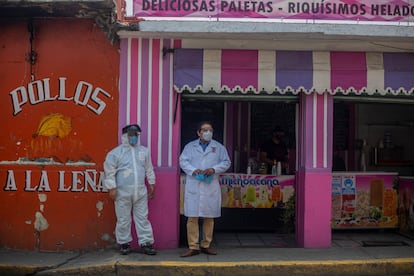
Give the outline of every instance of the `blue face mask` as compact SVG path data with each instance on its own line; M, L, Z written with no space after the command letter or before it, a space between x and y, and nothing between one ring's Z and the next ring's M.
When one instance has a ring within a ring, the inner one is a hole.
M136 135L132 136L129 136L129 144L133 146L137 145L138 141L138 136L134 136Z

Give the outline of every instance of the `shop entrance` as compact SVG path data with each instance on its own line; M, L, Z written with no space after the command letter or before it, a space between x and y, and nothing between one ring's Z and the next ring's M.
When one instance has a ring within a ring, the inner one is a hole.
M336 96L334 100L333 141L333 161L332 228L334 232L367 230L371 231L394 230L413 235L414 185L414 149L412 141L414 137L414 116L412 111L414 103L413 99L390 99L383 97L342 97ZM296 117L297 102L293 99L286 101L261 101L256 99L248 101L189 99L183 96L182 109L182 147L189 141L196 139L196 126L199 121L210 120L215 127L214 138L227 146L233 163L229 173L236 175L244 175L247 171L247 164L252 157L259 167L261 144L269 137L274 126L279 124L285 131L285 138L289 151L289 167L287 175L292 175L296 167ZM290 243L285 241L281 243L287 246L294 244L293 231L294 220L286 221L286 212L294 212L294 196L292 201L282 200L279 205L273 205L268 208L257 208L258 206L235 205L228 204L222 208L222 216L216 220L215 231L218 235L242 236L253 234L257 237L273 238L290 233ZM343 206L345 198L334 189L335 181L343 176L355 178L356 184L354 205L348 216ZM186 244L185 217L181 215L181 243ZM252 174L260 174L257 167L253 167ZM398 176L399 182L394 182L394 176ZM232 112L237 115L228 117ZM392 191L397 188L398 194ZM224 201L229 199L223 196Z
M271 187L266 188L257 186L255 197L260 198L260 191L266 194L266 200L262 201L258 199L253 201L247 200L244 191L244 186L238 189L222 186L222 217L215 219L215 236L226 235L246 235L253 234L260 239L270 238L267 243L264 239L263 245L270 244L275 237L273 234L290 234L292 243L295 241L293 236L294 228L294 203L294 173L296 166L296 127L297 101L296 97L272 96L278 100L265 100L258 98L250 100L231 100L188 98L184 95L182 101L182 112L181 151L188 142L197 139L196 129L199 122L204 121L212 122L214 129L214 139L225 145L233 164L224 177L244 178L248 175L253 178L265 180L267 178L271 179L271 165L265 171L261 170L263 148L267 141L271 140L273 131L276 126L284 131L283 141L286 145L286 158L284 162L282 176L287 186ZM180 229L180 238L182 246L186 244L186 219L181 212ZM286 208L292 208L288 212L291 216L284 216ZM184 174L181 178L181 189L183 189ZM247 174L249 165L249 174Z

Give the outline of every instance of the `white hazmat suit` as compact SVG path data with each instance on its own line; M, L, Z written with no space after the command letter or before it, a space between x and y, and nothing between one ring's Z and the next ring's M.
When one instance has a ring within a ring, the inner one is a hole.
M155 184L155 176L149 150L145 147L138 144L135 146L131 146L128 141L128 133L122 134L122 143L107 154L104 164L105 178L104 185L109 190L115 188L117 189L117 195L115 201L115 209L117 220L115 233L118 244L125 244L132 241L131 228L131 209L133 214L135 226L137 233L140 246L154 243L153 232L151 224L148 219L148 203L147 188L145 184L145 178L146 176L149 184Z

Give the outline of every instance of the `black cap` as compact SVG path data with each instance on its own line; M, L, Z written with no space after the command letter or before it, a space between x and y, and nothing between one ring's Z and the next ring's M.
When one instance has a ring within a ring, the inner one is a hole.
M123 134L128 132L129 131L141 132L141 129L139 125L137 124L130 124L132 125L128 125L123 128L122 127L122 132Z

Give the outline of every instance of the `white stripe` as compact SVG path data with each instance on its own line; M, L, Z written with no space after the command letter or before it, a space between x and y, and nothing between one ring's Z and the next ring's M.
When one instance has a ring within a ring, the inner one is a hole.
M237 145L239 149L239 153L240 152L242 151L241 142L241 121L242 111L241 113L242 104L240 101L237 106L238 106L238 110L237 127Z
M384 93L384 74L383 57L382 53L366 53L367 73L367 93L370 94L374 94L377 89L379 93Z
M276 77L276 51L259 51L258 54L258 91L261 91L263 88L266 92L271 93L275 89Z
M223 132L223 145L227 145L227 116L228 102L226 102L228 101L224 102L224 114L223 118L224 122L223 127L224 125Z
M331 85L330 70L331 72L330 65L330 53L328 52L313 52L313 88L318 92L324 92L324 89L330 89Z
M126 104L126 112L125 117L126 121L126 125L130 124L130 108L131 102L130 104L131 88L131 38L128 38L127 57L127 86L126 97L127 95Z
M213 89L216 91L221 91L221 50L203 50L203 87L207 90Z
M132 16L133 16L133 9L134 11L133 5L134 7L133 2L133 0L127 0L123 3L125 3L125 16L129 17Z
M169 115L168 136L168 167L172 167L172 137L173 127L172 129L173 121L173 109L174 103L173 98L174 100L173 80L173 58L170 58L169 71L170 72L169 77L170 81L169 92ZM170 43L170 48L172 48L173 44L173 40L171 40Z
M324 168L327 168L327 159L328 161L327 154L328 147L327 143L327 139L328 121L328 115L327 117L328 111L327 112L328 106L328 94L326 93L324 93L324 114L323 118L324 122L323 131L324 146L323 151L323 164Z
M149 60L148 65L149 63L148 70L148 91L145 92L148 94L148 103L147 101L148 109L148 121L147 142L148 140L147 145L150 150L151 148L151 129L152 125L151 123L152 105L151 107L152 99L152 92L151 94L152 88L152 63L153 59L152 48L153 40L149 38L149 53L148 51Z
M313 168L316 168L317 164L317 122L317 93L313 93L313 111L312 109L313 115L313 128L312 126L313 134L313 153L312 151L313 159Z
M138 41L138 51L137 60L138 58L137 65L138 63L137 70L137 112L137 123L140 124L141 124L141 118L142 118L141 114L142 96L141 98L142 92L142 44L142 38L139 38Z
M301 154L299 155L301 159L299 164L297 165L304 166L306 165L306 158L305 149L305 145L309 146L311 146L306 144L306 139L304 138L308 135L306 131L306 124L307 126L306 118L306 114L305 110L306 106L306 97L308 96L302 96L304 97L300 97L302 105L301 104L302 108L299 112L300 107L298 107L298 113L301 117L301 123L300 127L302 133L300 137L298 137L298 145L301 147L300 152ZM299 140L300 138L300 142L299 144Z
M300 149L299 148L299 115L300 117L299 110L299 104L298 102L295 106L295 141L296 149ZM298 155L299 157L299 151L297 150L295 152L295 161L296 159L295 166L295 171L297 171L299 167L299 160ZM303 145L301 145L301 152L303 156ZM303 136L303 132L302 130L302 134ZM300 144L305 144L303 143L302 143ZM302 162L303 164L303 161Z
M158 138L159 136L158 143L158 156L157 165L159 168L162 164L162 141L164 136L162 132L163 128L162 122L163 100L162 94L163 88L163 84L162 80L163 76L162 55L159 59L159 71L158 75L159 91L158 93L159 95L158 112ZM160 39L160 49L163 49L163 41L164 40Z

